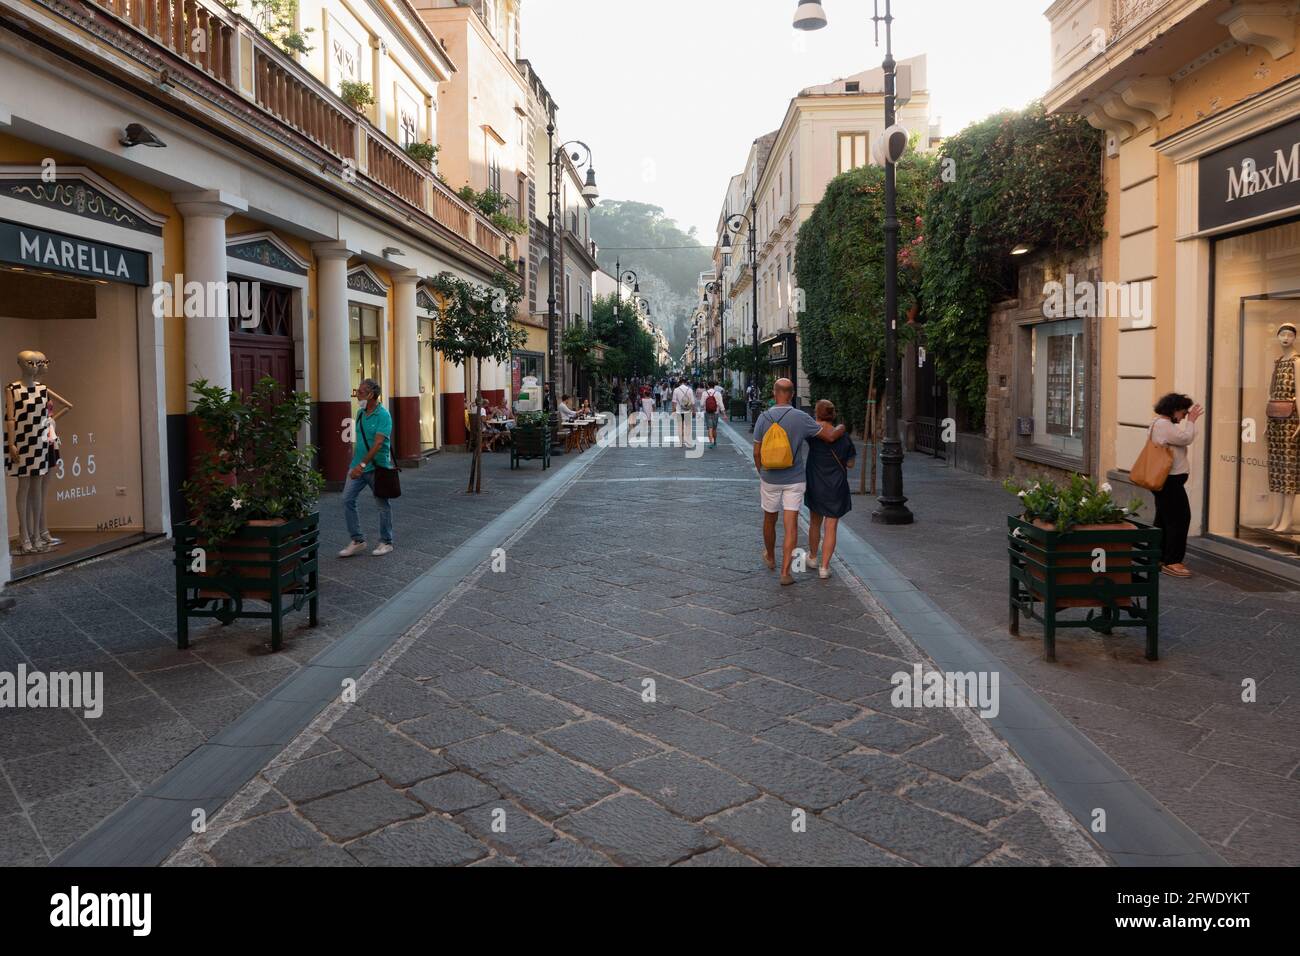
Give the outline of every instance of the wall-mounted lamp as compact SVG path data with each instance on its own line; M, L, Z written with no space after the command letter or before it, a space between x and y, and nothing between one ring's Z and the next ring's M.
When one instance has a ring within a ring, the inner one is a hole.
M125 147L145 146L158 148L162 148L167 145L151 131L140 123L131 123L125 129L123 135L119 140L120 144Z

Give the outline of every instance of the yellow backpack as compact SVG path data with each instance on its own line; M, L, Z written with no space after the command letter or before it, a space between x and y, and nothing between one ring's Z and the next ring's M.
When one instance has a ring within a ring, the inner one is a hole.
M764 470L779 470L791 468L794 463L793 450L787 433L780 424L779 420L773 419L763 438L760 451L760 460Z

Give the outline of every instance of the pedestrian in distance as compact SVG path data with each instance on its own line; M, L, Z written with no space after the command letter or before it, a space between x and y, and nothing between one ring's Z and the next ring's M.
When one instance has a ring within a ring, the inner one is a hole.
M774 388L775 405L760 414L754 426L754 462L760 478L760 501L764 513L763 536L764 544L763 559L769 570L775 570L776 527L778 516L782 516L784 533L780 583L784 586L794 585L795 581L791 573L793 554L798 542L798 519L807 488L806 445L811 439L833 444L845 434L845 428L814 420L812 416L792 406L794 384L784 377L776 382Z
M380 387L373 379L364 379L353 394L362 406L354 425L353 454L348 479L343 492L343 508L351 543L339 553L339 557L348 558L364 552L368 546L362 532L357 502L363 489L374 491L376 466L391 469L390 437L394 431L390 413L380 402ZM375 497L379 512L380 545L371 553L380 558L394 551L394 542L391 503L388 499Z
M1150 430L1152 443L1168 448L1172 454L1172 465L1163 487L1153 492L1156 508L1154 526L1163 530L1162 572L1171 576L1187 578L1193 573L1184 566L1191 515L1186 486L1189 477L1188 448L1196 439L1196 424L1205 410L1186 395L1171 392L1160 399L1154 409L1156 416Z
M712 448L717 449L717 433L720 414L725 402L725 398L721 389L716 381L711 381L704 395L703 405L708 436Z
M832 443L814 441L810 443L807 466L807 486L805 501L809 509L809 555L822 580L830 578L830 564L835 552L838 522L852 507L848 475L856 457L856 448L847 433ZM815 406L815 419L820 423L834 425L837 415L835 406L829 400L820 400Z
M694 447L694 443L692 431L694 426L694 415L696 407L695 394L689 383L683 379L672 394L673 411L675 418L678 437L682 447Z

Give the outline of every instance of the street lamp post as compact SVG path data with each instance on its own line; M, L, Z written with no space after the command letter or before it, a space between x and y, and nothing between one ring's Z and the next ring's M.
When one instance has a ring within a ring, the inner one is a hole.
M749 236L749 250L752 288L752 330L753 366L750 378L755 397L750 407L751 416L751 430L756 423L757 417L754 410L761 405L760 395L762 391L762 373L759 365L758 284L756 230L756 197L751 197L750 216L738 213L727 218L721 249L724 256L730 254L732 248L731 235L738 234L742 227L748 226Z
M719 327L719 368L718 379L722 379L721 371L723 355L723 342L725 315L725 298L724 289L725 285L723 276L719 275L718 279L705 284L704 306L708 306L708 298L710 294L716 295L718 301ZM712 348L712 332L711 324L708 333L708 350L711 355Z
M548 351L548 379L551 383L552 393L558 401L559 347L557 324L557 282L563 273L557 264L557 239L556 230L557 208L560 192L565 158L585 166L587 170L582 196L587 199L597 199L599 194L596 182L590 146L578 140L573 140L554 148L555 123L552 119L547 128L550 159L548 164L550 182L548 220L550 271L549 282L547 335ZM565 154L569 146L580 146L585 153Z
M896 164L886 157L885 164L885 336L886 340L885 431L881 454L883 495L879 498L880 506L872 515L873 522L889 525L913 524L914 516L906 504L902 467L904 455L899 429L896 396L898 368L897 337L898 293L898 241L900 226L897 216ZM875 0L874 19L878 43L880 23L885 25L886 53L883 65L885 91L884 104L886 130L892 128L896 121L896 62L892 54L892 18L891 0L884 0L885 14L880 15L880 0ZM826 26L826 16L819 1L803 0L796 10L794 25L797 29L815 30Z

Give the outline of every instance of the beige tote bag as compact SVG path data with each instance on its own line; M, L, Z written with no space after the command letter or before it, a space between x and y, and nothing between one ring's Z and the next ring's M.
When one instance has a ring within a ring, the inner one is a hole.
M1173 453L1168 447L1156 444L1152 437L1153 422L1144 447L1130 471L1130 479L1135 485L1154 492L1162 490L1170 473L1173 463Z

